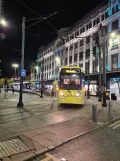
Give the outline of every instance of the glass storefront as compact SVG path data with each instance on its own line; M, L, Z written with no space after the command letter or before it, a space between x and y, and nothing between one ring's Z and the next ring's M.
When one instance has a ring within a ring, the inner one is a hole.
M90 95L91 95L95 96L97 91L97 81L95 80L90 80L89 84L90 82L89 89ZM88 81L85 81L85 86L87 92L88 89Z

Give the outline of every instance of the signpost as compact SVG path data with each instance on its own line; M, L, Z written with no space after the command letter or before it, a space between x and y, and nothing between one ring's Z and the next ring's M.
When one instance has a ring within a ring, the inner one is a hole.
M26 77L26 70L21 69L21 75L22 77Z

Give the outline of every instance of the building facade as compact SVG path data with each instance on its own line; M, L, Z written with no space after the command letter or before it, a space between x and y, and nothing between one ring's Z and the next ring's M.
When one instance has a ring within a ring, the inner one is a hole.
M99 78L98 79L99 69L99 63L97 66L96 61L96 43L95 41L96 33L98 30L100 25L105 26L106 36L105 35L106 43L106 60L107 78L112 78L117 76L120 77L119 71L120 67L120 0L109 0L106 4L104 3L99 6L89 13L79 21L71 27L69 28L61 29L58 34L58 38L43 48L39 50L37 62L41 69L43 63L43 79L47 81L48 80L50 80L57 79L60 66L67 65L77 65L81 66L86 73L89 71L91 80L94 80L94 83L98 84ZM103 56L102 49L101 51L101 67L103 66L102 63ZM40 73L40 81L41 79L41 71ZM43 61L43 56L44 58L44 64ZM87 76L86 74L86 78L87 80ZM101 70L103 70L102 67Z

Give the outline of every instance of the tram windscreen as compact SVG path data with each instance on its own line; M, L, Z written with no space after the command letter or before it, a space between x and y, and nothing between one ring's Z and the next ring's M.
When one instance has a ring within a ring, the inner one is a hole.
M70 74L72 73L67 74L69 73L63 73L65 74L61 74L60 81L60 87L61 89L72 90L79 90L81 86L80 75L80 73L78 74L79 73L75 74L77 73L72 74L74 73Z

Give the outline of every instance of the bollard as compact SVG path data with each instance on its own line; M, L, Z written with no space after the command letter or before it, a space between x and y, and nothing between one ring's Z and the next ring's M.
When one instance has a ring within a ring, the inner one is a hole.
M110 100L108 103L108 121L110 121L114 118L113 117L111 114L112 106L112 102Z
M93 122L97 123L97 103L96 105L92 105L92 118Z

